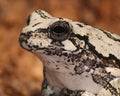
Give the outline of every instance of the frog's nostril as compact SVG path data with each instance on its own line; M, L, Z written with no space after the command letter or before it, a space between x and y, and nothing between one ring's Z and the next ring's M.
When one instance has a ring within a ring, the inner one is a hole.
M20 33L19 41L21 44L24 40L25 42L25 35L21 34Z
M25 34L21 33L19 38L19 42L22 47L24 46L22 45L25 41L25 44L27 42L27 38Z
M64 21L58 21L49 26L49 34L50 38L51 38L58 41L62 41L68 38L68 37L72 31L72 30L68 22Z

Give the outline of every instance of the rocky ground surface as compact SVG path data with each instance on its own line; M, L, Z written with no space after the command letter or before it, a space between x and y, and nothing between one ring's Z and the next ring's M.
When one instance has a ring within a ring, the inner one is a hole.
M114 33L116 33L120 35L120 8L119 3L120 5L120 0L68 0L0 0L0 96L39 96L43 75L42 74L43 69L41 68L43 67L41 62L32 54L26 51L19 46L18 38L22 27L26 25L26 21L27 17L33 10L40 9L46 10L54 16L59 17L65 17L71 19L80 21L91 25L100 28L105 29Z

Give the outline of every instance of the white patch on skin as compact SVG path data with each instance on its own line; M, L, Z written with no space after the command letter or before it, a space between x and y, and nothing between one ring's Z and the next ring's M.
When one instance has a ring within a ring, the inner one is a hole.
M61 43L64 45L64 49L70 51L75 51L77 48L76 49L75 45L72 44L74 43L70 42L72 41L66 40Z
M113 76L120 77L120 69L111 67L106 67L106 71L111 73Z
M86 90L92 93L96 93L100 91L99 90L103 87L101 85L97 84L93 81L91 75L89 74L88 76L88 73L84 73L80 75L75 76L77 75L70 76L72 75L62 72L64 73L60 72L55 72L57 71L53 72L55 71L46 70L47 72L46 71L47 76L47 80L48 79L50 84L53 86L59 87L62 88L67 88L73 90ZM56 84L55 81L56 83L56 79L57 81L57 86ZM86 76L87 74L87 78ZM53 82L54 80L55 82Z
M45 15L49 18L43 19L45 18L40 18L40 15L34 11L31 15L30 20L30 24L34 24L33 23L35 24L39 22L39 21L43 23L42 21L48 21L45 19L52 18L53 18L51 15L46 12L42 10L41 11L43 14L44 12L44 16ZM37 19L36 20L36 18L37 18ZM45 26L44 25L44 27L45 27Z
M44 29L48 27L50 21L51 22L51 19L45 20L44 19L41 21L41 19L37 19L36 21L32 22L32 24L29 25L30 25L25 27L25 28L24 27L22 31L24 34L25 32L34 31L40 28L42 29L42 28ZM33 25L39 22L39 24L35 26ZM41 23L41 22L43 22ZM34 27L33 27L34 26ZM46 26L46 27L45 27Z
M47 69L60 73L64 74L62 73L69 73L74 71L72 70L74 70L72 66L75 66L73 65L68 65L68 66L64 64L66 62L67 63L64 59L59 57L60 56L51 55L47 55L41 54L39 53L39 49L37 53L37 54L40 58L40 60L42 56L43 57L45 58L42 58L42 61L45 62L44 64L46 68L49 68ZM56 68L56 64L60 69L57 70ZM66 69L65 67L66 66L70 69ZM55 62L58 61L59 61L59 63ZM38 55L40 54L40 56ZM65 57L64 56L64 58L65 58ZM54 63L53 64L53 62L54 62Z
M95 96L95 95L89 92L85 91L81 96Z
M28 41L28 43L33 45L37 45L41 48L48 47L48 46L51 42L52 40L48 38L44 39L45 38L40 39L39 37L33 37L35 36L31 37ZM42 43L42 46L39 44Z
M30 31L33 31L31 26L27 26L22 29L22 33L26 33Z

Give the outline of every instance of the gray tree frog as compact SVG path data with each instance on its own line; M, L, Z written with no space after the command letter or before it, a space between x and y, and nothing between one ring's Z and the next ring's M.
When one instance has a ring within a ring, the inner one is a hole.
M20 44L22 47L33 53L39 57L42 61L44 65L44 79L42 87L41 96L120 96L120 36L111 33L107 31L95 28L91 26L64 18L59 18L53 17L49 14L46 12L42 10L35 10L29 17L27 21L27 26L23 28L19 38Z

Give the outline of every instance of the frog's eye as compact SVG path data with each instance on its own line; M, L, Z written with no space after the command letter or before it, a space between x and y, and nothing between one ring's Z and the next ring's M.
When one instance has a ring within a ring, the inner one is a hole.
M50 38L51 38L58 41L62 41L68 38L70 34L72 31L72 30L69 24L67 23L69 22L63 21L58 21L49 26L48 31L49 29L49 34Z

